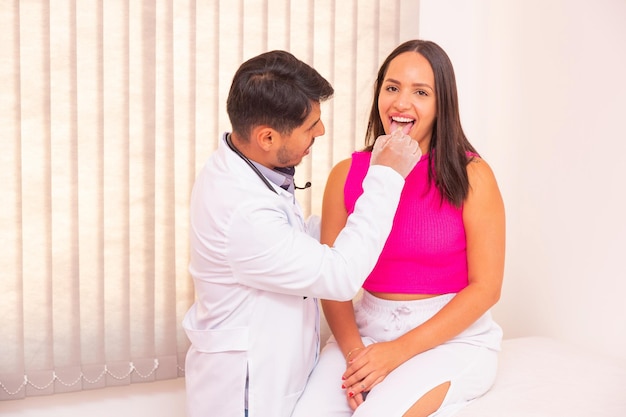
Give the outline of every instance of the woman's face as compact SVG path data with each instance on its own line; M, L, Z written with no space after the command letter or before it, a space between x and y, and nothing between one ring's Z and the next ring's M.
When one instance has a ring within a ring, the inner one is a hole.
M420 54L416 52L405 52L394 58L390 63L382 83L378 99L379 114L386 134L390 134L400 129L418 142L423 154L428 151L436 115L436 102L434 74L428 61Z

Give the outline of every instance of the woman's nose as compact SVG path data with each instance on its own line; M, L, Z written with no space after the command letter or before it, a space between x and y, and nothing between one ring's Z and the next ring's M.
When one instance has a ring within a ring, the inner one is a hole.
M396 98L393 103L394 107L399 110L404 110L410 107L410 100L405 94L401 93L396 96Z

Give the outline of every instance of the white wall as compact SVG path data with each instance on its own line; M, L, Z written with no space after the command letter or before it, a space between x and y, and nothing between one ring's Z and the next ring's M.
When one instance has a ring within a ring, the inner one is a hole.
M624 122L626 115L626 0L421 0L420 37L438 42L449 54L455 67L460 93L462 119L467 134L496 172L507 209L507 259L503 297L493 313L505 329L505 337L528 335L549 335L626 360L626 219L624 207L626 188L626 136Z

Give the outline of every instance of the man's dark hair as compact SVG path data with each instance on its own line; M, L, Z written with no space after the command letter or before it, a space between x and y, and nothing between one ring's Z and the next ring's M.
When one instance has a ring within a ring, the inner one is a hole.
M261 125L267 125L282 134L289 134L304 122L311 112L313 102L320 102L332 97L334 90L330 83L320 75L317 71L288 52L278 50L264 53L248 60L241 65L234 76L227 100L227 111L234 131L247 140L253 127Z

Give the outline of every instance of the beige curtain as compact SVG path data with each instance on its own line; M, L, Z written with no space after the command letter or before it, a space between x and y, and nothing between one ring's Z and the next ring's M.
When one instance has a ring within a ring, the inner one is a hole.
M193 287L188 272L188 197L197 171L215 148L220 133L230 127L223 107L232 75L241 61L269 49L286 49L317 68L336 88L336 97L322 108L328 133L317 141L312 154L298 169L297 181L313 181L313 187L297 194L307 213L319 213L325 178L332 165L361 146L371 95L371 84L380 61L401 39L417 36L417 1L355 0L105 0L0 0L0 290L0 399L10 399L183 376L188 343L180 324L193 299Z

